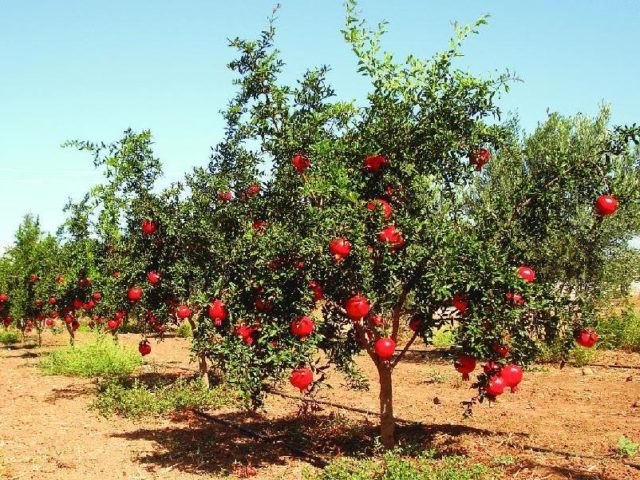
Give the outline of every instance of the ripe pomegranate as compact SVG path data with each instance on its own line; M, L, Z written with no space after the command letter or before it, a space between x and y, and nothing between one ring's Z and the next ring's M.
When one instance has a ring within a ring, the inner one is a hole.
M257 298L255 301L255 305L257 310L263 313L267 314L272 312L274 307L273 302L269 301L271 300L266 300L262 298Z
M423 319L419 316L415 316L417 317L412 318L409 324L409 327L412 331L417 332L421 331L423 328Z
M536 277L535 273L530 267L526 266L521 266L517 269L517 273L520 277L521 278L527 282L532 282L534 281Z
M485 391L487 396L492 399L494 399L503 393L506 385L503 379L499 376L493 376L489 378L489 381Z
M83 309L87 312L91 310L96 307L96 302L92 299L83 305Z
M525 301L524 297L520 294L511 292L507 292L505 295L505 299L510 302L516 305L516 306L520 306L524 305Z
M9 301L9 296L7 294L3 293L1 293L0 296L0 303L4 303L8 301Z
M612 195L602 195L598 197L595 203L595 207L599 215L604 216L609 216L615 214L619 203L616 197Z
M488 376L492 376L492 375L497 373L500 369L500 365L497 363L493 361L488 361L483 367L483 369L484 373Z
M182 305L178 307L177 306L176 313L178 318L182 320L183 320L191 316L191 311L188 305Z
M33 283L37 283L35 282L39 281L39 276L35 274L31 274L30 277L30 282Z
M310 368L304 367L292 371L290 378L290 382L293 386L297 388L302 392L306 390L313 382L313 373Z
M586 348L591 348L595 345L599 338L597 334L594 329L590 328L586 329L582 329L578 331L575 337L576 342L580 345Z
M215 299L209 306L208 311L209 316L213 321L216 326L220 326L227 317L228 313L227 311L226 304L219 299Z
M469 306L468 295L463 293L458 293L454 295L452 301L452 305L460 314L464 316L467 312Z
M388 160L382 155L370 155L365 158L364 163L364 167L365 171L372 173L376 173L380 171L380 169L384 167L388 164Z
M292 164L298 173L304 173L310 166L310 160L304 155L298 154L293 156L292 160Z
M384 337L377 340L374 346L374 350L378 357L382 360L387 360L393 357L395 350L396 344L394 340L388 337Z
M383 212L384 218L387 221L392 215L392 208L390 204L386 200L382 199L374 199L376 200L369 201L366 206L368 210L372 211L376 211L376 209L381 208Z
M67 314L64 319L65 323L68 325L72 324L74 318L71 314Z
M256 183L255 183L251 185L245 190L245 194L247 198L250 198L260 192L260 185Z
M78 282L79 287L82 288L86 288L91 285L92 281L90 279L86 278L81 278Z
M384 324L384 320L382 317L377 315L373 315L370 319L371 322L373 326L378 327L382 327Z
M351 243L342 237L332 239L329 243L329 249L331 254L333 255L336 262L339 262L345 258L349 255L352 248Z
M257 326L248 326L244 323L243 323L236 327L235 332L237 335L241 336L243 341L248 345L252 345L257 338L258 328Z
M40 299L36 299L34 303L37 309L38 308L42 308L42 307L44 304L44 302Z
M157 285L160 281L161 279L161 275L159 272L155 271L151 271L146 274L147 281L153 285Z
M125 317L126 313L125 311L116 311L115 315L115 319L118 321L120 321Z
M388 244L392 250L396 250L401 248L405 245L405 241L400 231L393 225L389 225L382 230L378 235L378 239L382 242Z
M304 339L311 335L314 329L315 324L311 318L307 316L301 316L294 320L291 324L291 333L301 339Z
M152 235L157 232L157 227L156 223L150 220L146 219L142 221L142 231L144 235L148 235L148 236Z
M470 154L470 161L472 165L474 165L476 171L481 171L484 165L490 161L491 157L490 151L484 148L481 148L476 150Z
M46 326L51 327L53 327L55 324L55 322L53 318L47 318L45 321Z
M218 193L218 198L221 202L226 203L232 200L233 196L232 192L228 191L221 191L219 192Z
M267 222L263 220L257 220L253 222L252 227L253 229L257 231L258 234L264 234L265 230L266 230Z
M309 280L308 284L310 288L313 292L313 298L314 302L319 302L317 301L323 300L324 296L323 288L320 284L313 280Z
M6 316L4 320L4 326L7 327L11 324L13 319L12 318L11 316Z
M48 300L49 304L52 306L56 305L57 301L57 300L54 296L50 296Z
M45 319L45 315L42 313L38 313L36 316L36 318L40 321L44 320Z
M506 387L510 387L512 394L516 392L519 384L522 380L523 374L521 367L517 365L513 364L509 364L504 367L501 371L500 376L503 380Z
M75 332L80 326L80 325L79 321L74 319L71 324L71 330Z
M357 295L350 298L346 301L345 308L348 316L354 321L358 321L364 317L369 313L370 309L370 305L368 300L365 296Z
M462 380L469 380L469 374L475 369L476 365L476 360L474 357L467 355L459 355L454 362L454 366L457 371L462 374Z
M132 302L136 302L140 300L142 298L143 294L143 290L140 288L136 286L130 288L127 295L129 300Z
M102 298L102 293L98 291L97 291L92 294L92 299L97 302L99 302Z
M120 273L121 272L117 271L113 273L113 277L116 279L119 279L120 275Z
M111 319L107 321L107 327L112 330L114 330L118 328L120 324L120 321L115 319Z
M75 298L72 303L73 307L74 310L78 310L82 308L84 305L84 303L81 299Z
M503 343L496 341L492 344L492 350L502 358L503 358L507 357L510 351L510 346L504 343Z
M50 317L54 319L58 318L59 314L57 311L53 311L50 316Z
M57 284L61 284L64 283L65 279L66 278L62 275L57 275L55 279L55 281Z
M145 340L144 340L139 343L139 348L138 346L139 353L143 356L145 356L151 353L151 346L149 342Z

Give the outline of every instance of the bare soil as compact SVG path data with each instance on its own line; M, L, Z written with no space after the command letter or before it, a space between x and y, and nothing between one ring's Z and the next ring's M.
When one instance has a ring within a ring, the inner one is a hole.
M95 395L95 381L74 378L43 376L36 366L41 354L66 343L66 337L47 334L42 349L20 347L0 350L0 479L174 479L231 478L300 479L304 469L315 468L282 446L284 441L328 460L337 455L363 455L372 453L377 423L376 417L320 405L304 410L300 401L273 395L268 395L264 411L254 414L232 408L211 412L214 417L242 425L269 437L267 441L251 438L233 427L204 419L191 412L168 418L156 418L135 421L116 417L107 420L88 408ZM397 432L401 442L435 450L438 455L465 454L474 462L503 466L506 478L529 479L640 479L640 470L623 462L640 464L640 455L625 459L616 456L614 450L621 435L640 443L640 368L572 367L538 366L526 373L524 382L518 394L504 394L496 404L475 406L472 418L464 418L461 402L473 396L468 383L462 382L448 361L434 353L410 353L394 374L396 416L423 424L402 424ZM142 370L165 375L188 375L197 370L197 364L189 361L189 341L172 337L154 345ZM317 398L362 409L377 410L375 369L368 358L357 359L371 381L371 391L355 391L344 388L342 377L331 374L327 383L334 388L322 390ZM640 355L605 351L596 362L640 367ZM134 346L139 338L135 335L122 335L121 340ZM282 385L283 392L299 396L290 386ZM89 340L91 334L80 334L79 343Z

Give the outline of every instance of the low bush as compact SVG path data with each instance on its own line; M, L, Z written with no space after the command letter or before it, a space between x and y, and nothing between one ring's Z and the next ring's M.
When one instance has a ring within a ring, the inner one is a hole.
M98 385L98 397L92 405L92 409L96 410L102 415L108 417L114 414L130 418L135 418L177 412L195 408L216 408L235 404L237 399L228 388L221 386L208 389L198 380L188 380L184 378L180 378L174 381L155 381L150 384L137 379L108 379Z
M76 347L67 347L55 350L41 360L39 366L45 374L86 377L119 376L128 376L143 362L139 353L132 349L121 346L108 337L98 338L94 343L92 343Z
M18 331L14 330L4 330L0 332L0 343L6 346L18 343L20 339L20 335Z
M464 457L458 456L446 457L437 461L428 455L420 456L413 458L404 456L397 452L391 451L379 459L365 459L343 458L334 460L320 472L307 472L305 477L310 480L468 480L485 480L501 478L501 471L482 465L471 465Z
M434 330L433 336L432 345L438 348L448 348L452 347L455 343L455 336L450 327L446 326L441 327L441 328Z
M633 309L629 308L618 313L607 316L600 320L597 329L600 339L599 344L600 348L629 350L630 351L640 352L640 314L636 312Z
M191 327L189 323L187 322L183 322L176 330L176 335L181 338L192 338L193 336L193 332Z

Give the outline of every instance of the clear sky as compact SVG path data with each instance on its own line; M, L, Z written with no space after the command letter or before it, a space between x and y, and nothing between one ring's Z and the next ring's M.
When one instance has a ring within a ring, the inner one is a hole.
M254 36L263 28L274 2L262 0L222 1L114 0L32 0L0 3L0 247L10 242L24 212L39 214L43 227L53 232L63 219L62 208L69 196L77 198L96 182L89 157L60 147L66 139L115 140L125 128L150 128L154 133L157 153L164 162L167 182L178 179L194 165L206 165L210 147L221 138L223 125L218 113L232 94L231 76L224 66L233 57L226 40L234 36ZM530 131L549 109L565 114L594 113L603 101L612 105L614 123L640 121L640 58L640 3L634 0L550 0L531 2L495 1L361 0L360 7L371 23L387 19L390 24L385 46L400 55L413 53L423 57L447 47L452 21L471 22L483 13L491 14L489 25L467 43L461 65L482 75L509 68L522 79L501 102L505 111L518 111L524 127ZM306 67L327 64L333 68L330 78L341 98L361 98L367 89L366 80L356 74L354 58L340 35L344 14L341 0L281 0L278 43L287 66L285 79L295 79Z

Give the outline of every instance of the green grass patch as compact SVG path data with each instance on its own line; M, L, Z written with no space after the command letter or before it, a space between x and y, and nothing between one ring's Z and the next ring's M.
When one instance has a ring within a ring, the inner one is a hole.
M189 380L181 377L176 380L156 380L152 382L144 382L139 379L123 378L119 379L108 379L98 385L98 396L92 405L92 409L107 417L118 415L129 418L136 418L178 412L195 408L217 408L237 404L237 398L228 388L221 386L208 389L198 380Z
M0 343L6 346L14 344L20 342L20 333L15 330L2 330L0 333Z
M142 362L141 356L133 349L124 347L114 342L111 338L103 337L92 343L76 347L67 347L55 350L41 360L39 365L44 374L86 377L119 376L129 376Z
M398 452L390 452L379 458L356 459L352 458L342 458L332 461L329 465L319 472L306 472L304 478L311 480L485 480L502 478L502 471L479 464L471 465L464 456L452 456L437 460L428 455L419 456L414 458L404 456Z

